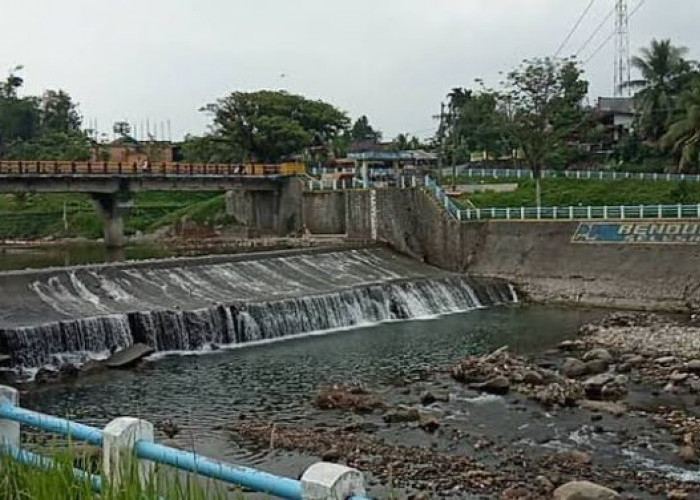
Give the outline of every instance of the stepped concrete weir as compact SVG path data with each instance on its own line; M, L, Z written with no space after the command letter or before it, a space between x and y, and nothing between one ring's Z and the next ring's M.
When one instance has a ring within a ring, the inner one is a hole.
M0 299L0 351L11 356L9 368L28 378L40 367L57 370L67 365L78 365L95 358L106 358L112 353L138 343L147 345L159 352L204 350L259 341L268 341L307 333L359 326L386 321L411 319L465 311L517 300L512 289L506 282L495 280L476 281L463 275L443 271L380 247L360 249L274 252L253 255L209 257L4 273L0 275L0 289L7 291Z

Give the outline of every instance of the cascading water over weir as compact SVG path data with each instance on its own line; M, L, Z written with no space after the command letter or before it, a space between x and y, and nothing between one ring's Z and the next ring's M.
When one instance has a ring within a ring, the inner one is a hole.
M243 256L224 256L6 273L0 274L0 351L11 356L10 369L28 377L42 365L55 368L101 358L136 343L146 343L159 352L205 350L213 346L222 347L387 321L411 319L464 311L517 300L512 288L505 282L474 280L462 275L448 273L380 248L355 250L269 253Z

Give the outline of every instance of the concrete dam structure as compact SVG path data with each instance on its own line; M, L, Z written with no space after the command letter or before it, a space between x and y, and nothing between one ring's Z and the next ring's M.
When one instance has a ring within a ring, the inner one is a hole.
M298 252L291 251L233 257L228 256L3 273L0 277L0 287L6 292L0 300L0 351L11 355L10 368L28 380L39 367L54 369L106 356L136 343L144 343L161 352L200 350L282 338L306 333L459 312L517 300L514 291L506 282L495 280L476 280L422 264L384 248Z

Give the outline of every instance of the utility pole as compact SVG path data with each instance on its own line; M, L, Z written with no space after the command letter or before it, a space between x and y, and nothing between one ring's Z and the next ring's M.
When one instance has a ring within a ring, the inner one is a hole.
M441 102L441 107L439 115L432 117L440 120L438 129L437 134L437 139L439 143L438 162L438 179L441 180L442 178L442 172L444 164L445 146L445 120L446 116L445 111L445 106L444 102Z
M616 37L615 60L615 82L614 95L617 97L629 97L631 92L630 86L631 76L631 65L629 35L629 21L628 0L616 0L616 22L615 31Z

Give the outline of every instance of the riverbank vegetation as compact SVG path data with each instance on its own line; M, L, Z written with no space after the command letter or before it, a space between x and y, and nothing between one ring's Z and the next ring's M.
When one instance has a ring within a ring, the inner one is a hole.
M102 237L103 225L89 195L73 194L27 194L17 195L0 195L0 238L24 238L31 239L51 237L96 239ZM124 209L125 231L128 235L151 232L186 218L196 223L209 225L222 224L228 221L225 214L225 201L223 193L213 192L146 192L133 194L133 207Z

